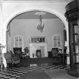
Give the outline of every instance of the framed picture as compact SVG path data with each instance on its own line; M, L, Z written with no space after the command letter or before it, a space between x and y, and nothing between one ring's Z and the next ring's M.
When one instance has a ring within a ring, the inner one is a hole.
M40 43L45 42L45 37L31 37L31 43Z

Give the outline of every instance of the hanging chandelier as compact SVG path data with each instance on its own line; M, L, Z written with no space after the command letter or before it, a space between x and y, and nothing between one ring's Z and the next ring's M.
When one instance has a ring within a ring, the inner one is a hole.
M42 21L42 15L39 15L39 22L37 26L38 31L44 32L43 31L44 27L44 23Z
M47 13L43 12L37 12L34 14L39 16L39 23L37 25L37 30L41 32L43 32L44 26L44 24L42 20L42 15L45 15Z

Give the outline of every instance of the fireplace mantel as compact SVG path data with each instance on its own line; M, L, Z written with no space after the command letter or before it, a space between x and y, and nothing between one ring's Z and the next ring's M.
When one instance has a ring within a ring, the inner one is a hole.
M41 57L48 57L47 48L47 44L45 43L30 43L30 58L37 58L36 54L36 50L41 50Z

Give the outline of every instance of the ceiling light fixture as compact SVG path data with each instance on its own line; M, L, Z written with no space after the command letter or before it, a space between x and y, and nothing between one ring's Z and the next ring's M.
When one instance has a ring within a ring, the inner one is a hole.
M44 27L44 23L42 21L42 15L45 15L47 13L43 12L37 12L34 14L39 16L39 23L37 25L37 30L43 32Z

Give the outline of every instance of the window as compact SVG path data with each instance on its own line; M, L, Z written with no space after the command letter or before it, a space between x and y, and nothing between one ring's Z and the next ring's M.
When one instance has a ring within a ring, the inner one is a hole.
M53 37L53 41L51 42L54 42L54 48L61 48L61 36L60 35L56 35L54 36Z
M23 47L23 37L19 35L18 35L14 37L14 47Z

